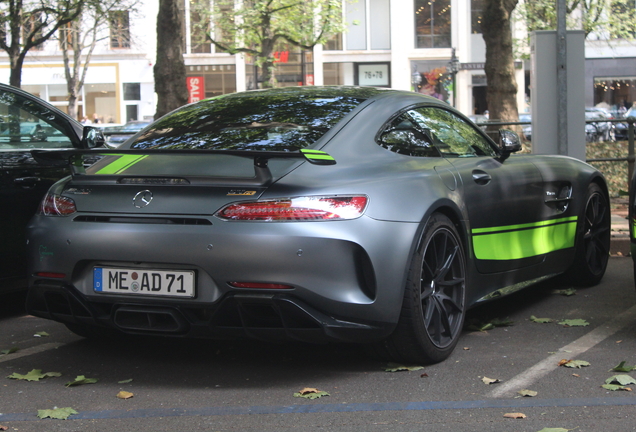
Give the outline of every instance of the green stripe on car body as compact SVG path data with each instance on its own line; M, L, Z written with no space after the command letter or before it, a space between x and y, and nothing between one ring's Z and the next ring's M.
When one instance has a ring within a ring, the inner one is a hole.
M334 158L327 153L322 151L309 149L301 149L300 151L305 157L309 162L327 164L335 164L336 162Z
M477 228L472 230L473 238L473 246L476 258L484 260L510 260L526 258L568 248L573 247L575 242L577 222L578 217L563 218L524 224L486 228Z
M99 175L120 174L128 168L142 160L148 157L148 155L107 155L110 156L119 156L117 159L95 173Z

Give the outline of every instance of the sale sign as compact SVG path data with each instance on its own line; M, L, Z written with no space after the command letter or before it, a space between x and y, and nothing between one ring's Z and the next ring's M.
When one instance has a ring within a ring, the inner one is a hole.
M194 77L186 77L186 82L189 95L188 103L196 102L204 99L205 95L204 91L205 87L204 77L200 76Z

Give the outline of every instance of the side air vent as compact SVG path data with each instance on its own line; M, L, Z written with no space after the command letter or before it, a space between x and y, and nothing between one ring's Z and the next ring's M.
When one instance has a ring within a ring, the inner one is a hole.
M87 216L85 215L74 218L75 222L111 223L142 224L165 224L188 225L213 225L208 219L198 218L157 217L130 217L108 216Z

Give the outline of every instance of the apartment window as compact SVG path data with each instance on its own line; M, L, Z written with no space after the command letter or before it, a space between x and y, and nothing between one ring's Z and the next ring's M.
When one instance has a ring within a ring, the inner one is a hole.
M212 51L211 43L207 38L207 33L210 28L210 22L209 17L200 13L194 9L190 9L190 24L191 28L190 32L191 42L191 53L211 53Z
M58 40L60 44L60 48L64 49L65 46L67 50L73 48L73 41L77 40L78 34L78 27L77 23L70 22L60 28Z
M450 0L415 0L416 48L444 48L451 47L451 7Z
M137 101L141 100L141 96L140 83L123 83L123 99L127 101Z
M110 46L112 49L123 48L130 48L130 39L129 16L128 11L113 11L109 13L110 29Z
M481 29L481 25L483 13L484 5L484 0L471 0L471 32L474 34L480 34L482 33Z

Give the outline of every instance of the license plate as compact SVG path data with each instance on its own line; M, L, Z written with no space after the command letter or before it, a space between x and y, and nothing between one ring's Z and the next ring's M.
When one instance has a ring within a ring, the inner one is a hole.
M94 291L99 292L126 294L133 294L157 296L190 297L194 297L195 290L194 275L194 271L150 270L142 269L94 267Z

